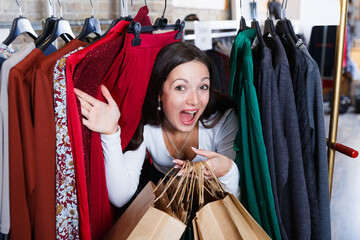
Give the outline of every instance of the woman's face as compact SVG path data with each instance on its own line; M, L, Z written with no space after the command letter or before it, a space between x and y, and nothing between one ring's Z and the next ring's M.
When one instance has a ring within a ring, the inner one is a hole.
M191 131L204 111L209 101L210 81L210 76L208 68L204 63L195 60L180 65L173 69L164 83L161 95L158 99L162 102L162 106L165 117L165 119L172 129L176 131L187 132Z

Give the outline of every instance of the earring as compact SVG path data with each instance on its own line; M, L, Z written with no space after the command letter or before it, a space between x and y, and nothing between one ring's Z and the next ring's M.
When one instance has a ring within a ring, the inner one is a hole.
M159 99L158 104L157 110L160 111L162 110L161 103L161 101Z

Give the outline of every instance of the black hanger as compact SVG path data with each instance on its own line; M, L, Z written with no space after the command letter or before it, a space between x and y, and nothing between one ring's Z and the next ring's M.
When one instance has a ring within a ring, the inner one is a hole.
M45 20L44 28L42 33L34 42L36 47L40 46L46 39L51 33L54 28L56 20L58 19L53 16L49 17Z
M105 33L103 34L105 35L119 22L123 20L130 22L134 19L130 16L132 15L124 16L123 16L124 14L120 14L123 15L119 17L120 18L115 18L111 23L109 27ZM124 1L122 0L121 2L123 6L122 9L124 9ZM145 0L145 4L146 6L146 2ZM132 0L131 3L132 5Z
M40 50L45 51L59 36L67 43L73 39L75 38L69 22L62 17L62 7L59 1L60 0L57 0L59 5L60 5L60 19L55 20L55 24L53 29L50 35L45 42L38 47Z
M29 20L29 19L26 18L22 16L21 6L20 5L18 1L19 0L16 0L16 2L19 8L20 16L14 19L12 25L10 32L8 36L3 42L3 44L7 45L11 44L14 39L18 36L23 33L27 33L29 36L35 40L37 37L38 36L34 30Z
M290 34L295 42L296 44L299 40L299 39L295 33L291 22L289 19L285 18L284 20L286 21Z
M247 29L246 21L245 20L242 13L242 0L240 0L240 2L241 16L240 21L238 33Z
M57 19L52 13L51 16L47 18L46 18L43 31L41 35L34 41L36 47L39 47L46 39L51 33L54 28L55 24L55 23ZM53 1L49 0L50 5L52 4L51 2Z
M278 21L276 25L276 33L281 36L286 38L291 44L292 46L296 47L296 45L293 38L292 37L290 31L288 27L288 25L284 17L285 13L285 9L283 8L284 0L283 0L282 5L282 18L279 20Z
M257 36L260 43L263 48L266 47L266 43L265 42L262 34L261 31L259 24L260 23L256 20L255 13L255 9L254 0L253 1L253 7L254 17L252 22L251 23L251 28L256 30Z
M264 30L263 36L266 37L270 35L271 36L273 37L277 34L276 33L273 21L271 18L267 18L265 21Z
M299 40L295 33L293 29L292 24L290 20L286 18L286 14L287 0L286 0L285 5L285 7L283 11L283 18L281 18L285 21L285 25L286 24L290 35L294 42L297 43ZM283 4L284 2L284 0L283 0Z
M246 30L247 28L246 22L244 18L242 17L244 16L241 16L239 28L239 32Z
M178 30L178 32L175 37L177 40L182 38L183 31L185 26L185 22L178 19L175 24L168 24L168 20L164 17L165 11L166 11L167 1L165 0L165 7L162 16L159 18L157 18L154 24L150 26L141 26L141 24L137 22L133 21L131 21L131 22L128 29L128 33L134 33L135 37L132 41L132 46L138 46L141 44L140 33L151 32L153 32L159 30Z
M270 12L269 8L270 4L270 0L269 0L267 14L268 15L266 20L265 21L264 28L263 37L266 37L270 35L272 37L273 37L277 34L276 33L273 21L270 17Z
M80 40L85 40L83 39L89 35L89 34L93 33L97 35L97 37L100 37L102 34L100 23L99 19L95 18L94 15L94 9L93 5L92 0L90 0L91 5L92 9L92 13L91 17L85 19L84 25L81 32L80 33L76 38Z
M251 23L251 28L255 29L256 31L257 36L260 43L262 47L266 47L266 43L265 42L262 34L261 31L258 21L256 19L252 19L254 20Z
M159 30L176 30L179 32L175 35L175 39L177 40L181 39L183 35L183 31L185 26L185 22L178 19L177 20L175 24L167 24L167 19L164 19L158 18L153 26L141 26L141 24L137 22L133 21L130 24L128 29L128 33L134 33L135 37L132 41L132 46L137 46L141 45L141 42L140 33L153 32Z
M90 34L93 33L97 35L97 37L101 36L102 34L100 24L100 20L92 16L90 18L86 18L82 30L78 36L77 35L76 39L82 40Z

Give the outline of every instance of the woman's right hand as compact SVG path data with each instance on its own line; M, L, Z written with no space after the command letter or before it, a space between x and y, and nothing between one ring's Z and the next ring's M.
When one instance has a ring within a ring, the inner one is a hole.
M118 121L121 115L118 107L107 88L103 85L101 85L101 91L107 103L101 101L94 98L88 94L80 90L75 88L75 93L80 101L81 105L81 109L83 117L83 124L92 131L93 131L108 135L116 133L118 130Z

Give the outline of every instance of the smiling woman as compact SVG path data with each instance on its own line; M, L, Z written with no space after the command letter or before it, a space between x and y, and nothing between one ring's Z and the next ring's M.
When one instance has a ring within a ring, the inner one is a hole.
M116 103L104 85L101 89L107 103L99 101L79 90L75 90L81 103L84 125L93 131L100 132L105 162L106 181L110 200L114 205L120 207L126 204L133 196L138 188L141 172L147 150L154 163L150 166L150 180L156 183L161 178L173 167L179 167L183 164L183 160L200 161L206 161L210 168L228 190L239 197L239 171L234 161L236 154L233 148L233 144L238 128L238 120L234 108L234 104L228 96L214 90L214 81L210 62L206 55L195 46L182 42L177 42L164 47L158 54L154 64L142 110L142 119L130 145L124 151L121 147L120 128L118 124L120 113ZM211 178L210 172L205 172L205 178Z

